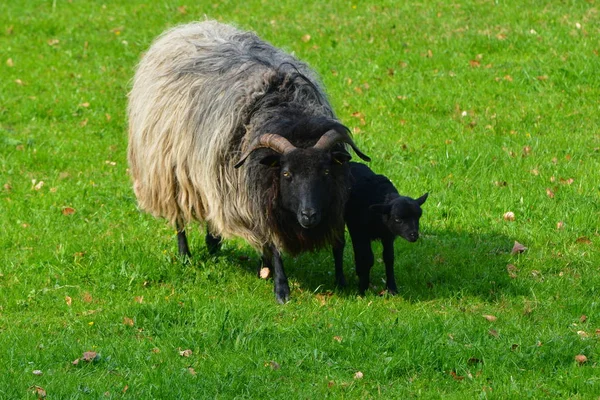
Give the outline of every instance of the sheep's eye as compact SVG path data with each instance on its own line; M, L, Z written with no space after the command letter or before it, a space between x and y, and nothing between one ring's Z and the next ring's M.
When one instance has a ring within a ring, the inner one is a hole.
M283 173L283 177L287 179L291 179L291 173L288 171L284 171Z
M323 171L324 175L329 175L330 174L330 170L328 169L326 169Z

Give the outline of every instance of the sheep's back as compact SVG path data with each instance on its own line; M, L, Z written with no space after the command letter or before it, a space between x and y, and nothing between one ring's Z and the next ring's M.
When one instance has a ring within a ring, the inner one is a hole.
M226 236L242 236L257 248L268 239L262 233L268 230L249 197L242 170L233 168L243 145L250 141L244 126L253 103L263 95L271 78L283 68L291 68L307 76L313 77L308 67L282 51L261 40L255 35L212 21L180 26L166 32L155 41L139 63L129 97L129 141L128 156L135 192L140 208L158 217L163 217L175 224L184 224L194 219L208 221L214 233Z

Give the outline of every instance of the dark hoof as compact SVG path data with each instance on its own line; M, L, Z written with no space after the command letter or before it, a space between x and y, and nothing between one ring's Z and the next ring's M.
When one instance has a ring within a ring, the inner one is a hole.
M346 288L347 287L347 283L345 279L345 277L340 278L336 279L336 284L337 288L342 289Z
M221 248L222 241L221 237L217 236L214 236L210 234L206 234L205 241L209 254L213 255L217 253Z
M274 288L276 300L279 304L284 304L288 302L290 297L290 290L289 286L286 282L285 284L281 284Z

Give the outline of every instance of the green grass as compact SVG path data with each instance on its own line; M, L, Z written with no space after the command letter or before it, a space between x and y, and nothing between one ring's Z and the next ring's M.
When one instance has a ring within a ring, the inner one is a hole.
M600 393L599 363L600 219L600 11L595 1L528 2L475 0L407 2L387 1L274 2L251 0L243 2L35 1L0 2L0 399L35 398L35 387L44 388L49 398L74 399L101 398L434 398L593 398ZM340 119L351 127L361 148L373 158L372 168L391 177L403 194L414 196L430 191L422 223L422 239L413 245L398 239L396 272L400 296L380 298L384 274L379 254L371 277L375 287L364 298L358 297L349 245L344 258L351 288L337 292L333 285L333 261L329 251L284 260L292 286L292 301L282 307L275 303L271 282L255 279L258 256L242 241L228 241L219 257L207 256L200 229L189 229L194 261L183 266L177 258L175 234L167 224L137 210L126 167L126 96L137 61L155 36L174 25L206 16L257 31L264 38L309 62L321 75ZM99 353L95 362L71 364L87 350ZM509 254L515 240L530 248L519 256ZM573 357L583 353L589 361L579 366ZM515 222L503 221L507 210L515 212ZM509 276L507 264L516 266L516 277ZM190 358L179 355L185 349L193 350Z

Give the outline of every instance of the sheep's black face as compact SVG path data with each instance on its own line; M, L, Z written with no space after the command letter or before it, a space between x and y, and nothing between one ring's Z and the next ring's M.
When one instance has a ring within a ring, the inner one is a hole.
M410 242L415 242L419 237L419 221L422 215L421 205L427 200L428 193L415 200L408 197L400 196L392 200L387 204L375 206L374 210L382 214L383 220L389 231L395 235L400 236Z
M279 157L279 171L280 177L279 186L281 206L286 210L296 215L298 223L305 229L313 228L321 222L330 205L334 201L335 191L334 179L343 179L342 170L342 164L348 160L349 156L344 152L330 152L319 149L309 148L300 148Z

